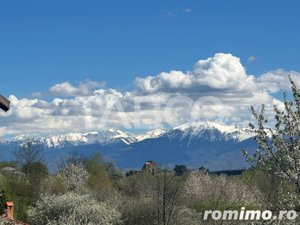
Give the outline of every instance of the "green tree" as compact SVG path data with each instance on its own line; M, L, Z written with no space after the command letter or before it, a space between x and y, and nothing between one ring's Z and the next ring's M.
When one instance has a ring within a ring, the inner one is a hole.
M86 162L86 167L89 174L89 178L87 183L89 187L93 190L96 190L100 188L104 188L111 187L112 185L110 178L108 174L105 166L102 160L102 158L100 154L96 153Z
M40 184L42 180L46 178L48 174L48 170L46 166L41 162L29 162L23 166L21 170L24 173L30 184L34 185L38 185Z
M176 176L180 176L184 175L187 171L187 167L184 165L175 165L174 170Z
M41 184L45 179L48 175L48 170L46 166L41 162L28 162L23 166L21 170L25 175L27 181L28 181L32 191L31 192L31 197L35 198L34 199L38 197L40 190Z

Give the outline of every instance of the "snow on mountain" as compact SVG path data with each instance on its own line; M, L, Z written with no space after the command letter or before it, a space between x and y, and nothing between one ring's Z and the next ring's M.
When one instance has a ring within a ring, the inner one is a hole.
M236 130L237 128L234 126L223 125L221 124L210 122L193 122L191 123L187 123L177 127L173 128L175 130L180 130L184 131L188 130L192 130L196 132L205 129L217 129L222 132L226 132L228 133Z
M111 144L117 142L122 142L128 145L136 141L135 137L131 134L124 132L120 130L110 129L108 129L108 130L100 132L90 132L83 134L88 140L88 143L94 143L107 144Z
M73 151L88 157L96 152L100 152L103 156L105 160L114 161L121 168L137 168L149 159L156 161L164 165L182 164L196 168L202 166L211 169L229 169L244 168L247 166L244 157L241 152L241 148L253 151L257 148L255 141L251 138L256 134L249 129L206 122L195 122L182 125L166 131L159 129L152 130L143 134L135 135L119 130L110 129L103 131L99 131L83 133L72 133L56 135L52 135L45 137L30 137L26 135L19 136L1 143L0 144L0 154L3 159L8 160L12 160L13 156L12 152L15 147L26 142L29 139L45 147L45 157L51 168L55 168L57 161L65 157Z
M43 145L47 148L53 149L57 149L62 148L68 146L76 146L90 144L94 144L98 143L104 145L112 144L121 142L128 145L136 141L135 137L130 134L124 132L119 130L109 129L105 131L94 132L80 133L73 133L54 135L50 135L46 137L31 137L24 135L17 136L12 139L6 141L7 144L12 143L20 143L24 142L29 139L35 142Z
M164 134L167 131L160 129L156 129L149 131L143 134L135 136L135 137L137 140L138 141L143 141L143 140L152 138L156 138Z
M109 129L105 131L94 132L80 133L73 133L57 135L53 135L40 139L40 142L45 144L49 148L62 148L67 144L75 146L89 144L93 144L98 143L104 145L113 144L119 142L129 145L135 142L144 140L145 139L153 138L157 137L161 135L166 132L164 130L156 129L137 136L118 130L113 129Z
M222 140L234 140L240 142L256 135L254 132L247 128L239 128L235 126L231 126L225 125L209 122L195 122L191 123L187 123L180 126L174 128L167 132L167 134L171 139L179 135L180 135L182 140L187 137L192 138L198 138L203 137L201 138L207 139L211 141Z
M154 139L166 135L170 138L178 138L182 139L187 138L191 139L194 138L203 138L211 141L222 140L233 140L240 142L254 136L254 132L247 128L238 128L234 126L223 125L209 122L192 122L194 123L189 123L179 126L167 131L160 129L155 129L135 136L120 130L110 129L103 131L99 131L83 133L73 133L54 135L50 135L46 137L30 137L27 135L23 135L17 136L12 139L6 141L6 143L12 143L10 142L19 143L24 142L29 139L36 141L38 143L45 145L45 147L57 149L69 146L75 146L91 144L98 144L107 145L117 143L122 143L129 145L136 142L140 142L147 139Z
M237 129L229 134L233 135L231 136L234 138L240 141L240 142L253 137L256 135L254 131L253 131L249 128L240 128L242 129Z
M88 140L83 134L77 133L68 133L70 134L65 134L49 136L44 138L41 138L41 143L43 143L49 148L60 148L65 146L66 144L67 143L77 146L81 144L84 144L88 142Z

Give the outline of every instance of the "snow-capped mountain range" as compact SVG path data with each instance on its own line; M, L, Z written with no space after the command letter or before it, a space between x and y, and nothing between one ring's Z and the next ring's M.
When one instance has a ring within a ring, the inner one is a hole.
M119 130L111 129L103 131L98 131L82 133L71 133L47 136L45 137L32 137L25 135L17 136L11 139L0 141L0 143L23 142L31 140L44 145L48 148L55 149L63 148L67 145L71 145L75 146L89 144L97 144L107 145L122 142L127 145L129 145L135 142L140 142L149 139L157 138L165 135L171 138L178 138L182 139L186 137L195 138L207 138L211 141L220 140L234 140L239 142L254 136L254 133L248 128L238 128L234 126L223 125L209 122L195 122L193 123L188 123L174 128L167 131L160 129L151 130L145 133L136 135Z
M142 134L136 135L126 132L120 130L110 129L103 131L99 131L83 133L72 133L56 135L52 135L45 137L31 137L24 135L7 140L0 140L0 153L8 160L12 159L12 154L9 154L13 148L29 140L33 141L41 145L45 149L47 161L51 163L53 158L60 158L75 151L81 154L90 155L97 151L101 152L105 159L115 161L117 165L123 168L135 168L141 166L145 160L154 160L162 164L186 164L191 167L206 166L212 169L234 169L247 166L238 156L239 160L233 157L238 157L232 152L236 153L251 143L250 151L255 149L253 140L254 132L247 128L241 128L208 122L193 122L176 127L167 131L159 129L152 130Z
M31 137L27 135L16 136L12 139L3 141L1 142L7 144L13 142L19 142L34 141L45 146L46 148L53 149L57 149L72 145L72 146L76 146L88 144L94 144L98 143L101 144L106 145L118 142L123 142L126 144L130 144L136 141L135 137L125 132L119 130L109 129L108 130L96 132L78 133L71 133L55 135L51 135L46 137Z

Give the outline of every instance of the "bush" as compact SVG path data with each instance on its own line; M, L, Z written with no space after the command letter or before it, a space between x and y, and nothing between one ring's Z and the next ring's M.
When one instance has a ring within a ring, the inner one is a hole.
M185 192L186 200L190 207L196 208L200 213L206 209L210 209L212 208L222 210L230 208L234 208L242 206L247 206L251 208L260 208L262 200L262 195L259 190L257 190L256 186L249 187L242 179L236 177L218 176L204 174L200 172L199 173L191 174L188 178L185 185Z
M137 197L139 198L132 197L134 198L127 198L127 200L123 202L122 207L122 218L124 222L124 225L151 225L156 224L157 220L155 215L156 211L154 199L149 198L145 198Z
M68 190L73 191L77 191L83 188L86 184L89 178L89 176L88 171L84 168L83 164L79 163L75 164L71 162L71 163L66 164L61 170L58 175L59 176L66 181L68 188Z
M109 176L107 173L107 171L100 155L98 154L94 154L86 163L86 167L89 174L89 178L87 182L88 187L92 190L98 190L104 188L111 188L112 186L112 184Z
M120 219L121 215L118 210L106 203L98 203L92 198L88 195L79 195L75 193L71 192L63 195L46 195L42 196L40 200L36 203L36 207L31 207L28 211L28 217L31 225L74 225L76 224L81 225L89 224L90 225L116 225L121 223Z
M48 178L44 180L41 186L41 191L42 189L44 194L55 195L61 195L67 193L69 188L68 183L65 177L60 174L61 175L52 175L48 176Z

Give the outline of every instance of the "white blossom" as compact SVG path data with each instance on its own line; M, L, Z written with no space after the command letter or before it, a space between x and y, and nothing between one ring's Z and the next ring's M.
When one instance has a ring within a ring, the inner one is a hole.
M80 195L73 192L68 193L63 195L45 195L37 202L35 207L31 207L28 211L28 217L31 225L37 225L115 225L120 224L120 220L121 216L120 212L112 206L108 204L103 202L99 203L92 198L88 195Z

